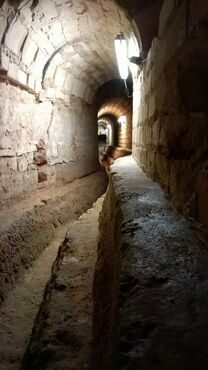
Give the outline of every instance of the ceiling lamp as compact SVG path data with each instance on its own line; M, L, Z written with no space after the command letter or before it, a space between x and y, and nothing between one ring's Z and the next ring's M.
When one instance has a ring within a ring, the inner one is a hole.
M114 41L115 45L115 49L116 53L117 61L120 75L122 79L126 80L128 76L128 66L127 47L127 43L122 32L121 33L117 35Z

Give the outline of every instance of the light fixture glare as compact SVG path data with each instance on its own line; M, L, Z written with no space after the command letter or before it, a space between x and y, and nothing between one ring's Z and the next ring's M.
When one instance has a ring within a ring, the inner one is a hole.
M128 66L127 47L127 43L123 35L123 33L120 33L116 38L114 41L116 54L119 71L120 75L122 79L126 80L128 76Z

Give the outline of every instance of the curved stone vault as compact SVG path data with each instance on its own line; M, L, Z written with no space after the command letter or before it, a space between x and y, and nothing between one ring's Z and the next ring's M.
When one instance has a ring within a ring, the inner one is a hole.
M68 1L60 0L52 0L36 1L18 1L20 2L5 1L0 10L0 26L1 58L0 67L2 71L6 71L8 77L26 86L37 93L43 92L41 97L50 99L59 98L69 102L70 95L82 98L91 103L97 88L105 82L118 76L113 45L114 38L122 30L127 37L132 33L131 21L121 7L111 0L85 1L72 0Z

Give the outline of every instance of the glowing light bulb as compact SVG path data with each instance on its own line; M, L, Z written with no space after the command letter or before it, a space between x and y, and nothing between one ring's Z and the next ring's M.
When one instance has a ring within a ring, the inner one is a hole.
M126 80L128 76L128 66L127 47L127 43L123 35L123 33L120 33L116 38L114 41L116 54L119 71L120 75L122 79Z

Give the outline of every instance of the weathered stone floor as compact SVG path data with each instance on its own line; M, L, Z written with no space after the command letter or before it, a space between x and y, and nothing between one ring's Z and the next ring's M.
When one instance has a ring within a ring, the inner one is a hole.
M78 370L91 369L92 316L93 308L92 295L94 271L97 255L98 221L101 208L104 197L100 197L95 204L70 227L66 235L64 242L61 244L57 258L52 270L52 274L35 324L32 338L24 360L23 369L56 370L64 370L69 369Z

